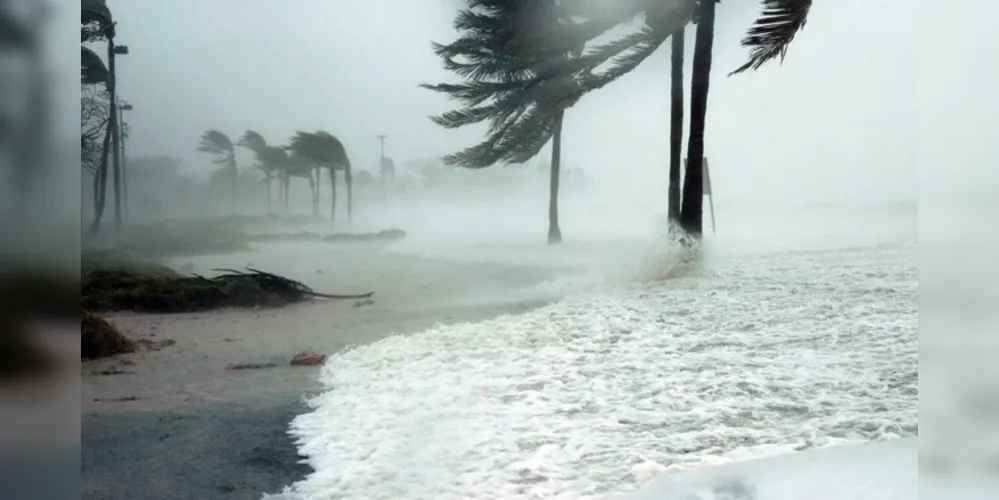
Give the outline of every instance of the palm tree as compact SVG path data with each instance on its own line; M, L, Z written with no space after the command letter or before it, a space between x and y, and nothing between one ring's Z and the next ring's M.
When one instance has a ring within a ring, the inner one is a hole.
M343 144L337 138L325 131L320 131L313 133L299 131L291 140L288 149L313 164L328 170L331 181L331 218L335 221L336 205L336 171L343 170L347 191L347 208L348 220L352 219L352 174L351 165Z
M267 207L269 212L271 208L271 183L274 178L278 178L280 183L286 176L283 171L287 168L288 154L283 147L269 146L262 135L255 131L247 130L236 144L253 152L259 168L264 172L264 181L267 191ZM282 194L282 185L279 185L279 195Z
M312 200L312 212L313 216L319 216L319 187L321 176L321 167L295 150L290 155L287 153L288 147L283 148L288 158L286 165L280 172L283 192L282 193L285 210L288 213L289 194L290 182L291 178L305 178L309 183Z
M81 47L81 85L105 84L111 97L109 119L103 140L100 163L94 177L94 194L95 216L88 230L91 234L99 231L106 202L106 191L108 163L112 140L117 122L114 107L114 79L113 68L109 69L94 51L86 47ZM81 43L108 41L109 60L113 50L114 24L112 15L104 0L81 0Z
M521 3L483 0L467 0L466 8L459 12L454 24L460 34L458 40L446 45L434 44L434 52L444 60L445 68L464 78L464 84L421 85L425 88L446 94L462 103L464 107L432 118L434 122L446 128L455 128L486 121L490 123L486 139L481 143L445 157L444 163L473 169L486 168L500 162L523 163L535 157L548 142L552 143L549 198L549 244L559 243L562 237L558 221L558 197L561 162L561 135L565 110L576 100L558 101L564 86L577 87L575 80L569 75L556 76L562 68L581 55L583 44L563 45L559 37L562 26L572 24L554 0ZM532 50L539 47L552 57L551 61L535 57Z
M701 234L704 136L704 129L713 36L715 0L621 0L611 3L588 0L564 0L562 16L570 16L575 22L561 25L557 42L544 45L534 44L526 55L502 63L506 72L522 69L524 60L558 69L545 76L545 80L553 82L571 78L579 84L557 86L558 95L549 100L565 109L585 94L603 87L636 68L670 36L674 37L673 51L675 56L685 24L699 19L692 74L691 109L691 127L688 149L687 174L677 220L697 238ZM741 43L750 50L749 60L730 74L757 69L769 61L783 57L794 37L805 24L813 0L761 0L763 10ZM670 177L677 180L679 171L679 146L682 142L682 109L675 101L682 72L675 63L682 63L682 56L672 58L675 68L671 71L674 105L671 114L671 142ZM645 17L644 25L616 40L590 49L569 64L559 65L560 53L573 44L589 43L616 27L628 24L638 17ZM678 184L674 182L670 194L675 194ZM675 201L671 201L672 213L676 214ZM609 61L610 68L597 70Z
M202 134L197 151L211 154L216 156L214 163L219 165L223 165L223 169L227 171L230 183L230 189L231 203L235 204L237 193L237 179L238 175L237 164L235 157L235 149L234 145L227 135L217 130L211 129Z

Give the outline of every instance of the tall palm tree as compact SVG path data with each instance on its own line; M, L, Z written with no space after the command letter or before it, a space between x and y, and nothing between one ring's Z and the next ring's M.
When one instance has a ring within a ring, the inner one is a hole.
M267 207L269 212L271 208L271 185L274 178L279 179L279 196L281 192L281 180L285 178L283 171L287 166L288 155L284 148L268 145L262 135L255 131L249 130L244 133L236 144L253 152L256 162L265 175L263 182L265 183L267 191Z
M235 156L235 147L233 143L227 135L217 130L212 129L207 131L202 134L197 151L211 154L215 156L214 163L223 166L226 172L230 182L230 191L231 203L235 204L237 196L237 181L238 175L237 164Z
M671 230L679 225L681 202L681 174L684 107L684 93L683 76L684 54L685 28L682 27L671 35L671 94L670 143L668 181L668 222Z
M432 118L434 122L446 128L455 128L486 121L490 123L486 139L481 143L445 157L444 163L473 169L486 168L500 162L525 163L535 156L551 141L548 244L560 243L562 237L558 219L558 197L561 163L561 138L565 109L575 101L553 102L562 92L559 87L577 85L570 75L556 76L560 69L582 54L583 44L562 45L559 35L561 26L571 24L570 17L558 8L558 3L551 0L518 3L493 0L467 0L465 9L459 12L454 24L460 37L448 45L434 44L434 52L443 59L445 68L465 79L461 84L423 84L424 88L447 94L462 103L464 107ZM532 51L538 47L553 55L551 61L535 57Z
M335 221L336 205L336 171L343 170L347 192L347 217L350 221L352 217L352 171L350 162L345 149L340 140L327 132L321 131L312 133L299 131L292 138L289 144L288 149L314 164L327 169L331 180L331 218Z
M688 141L688 159L684 179L682 202L679 219L680 227L690 236L699 240L703 232L703 176L704 154L704 134L706 123L707 101L709 89L714 32L715 0L701 0L697 11L694 54L691 81L691 102L690 135Z
M104 0L81 0L81 43L107 41L109 45L109 61L112 50L115 24L111 13ZM101 159L94 178L95 206L95 216L88 230L92 233L99 231L106 202L107 171L113 136L117 123L113 100L109 100L110 112L102 146ZM105 85L113 99L114 79L113 68L109 69L94 51L84 45L81 49L81 85Z

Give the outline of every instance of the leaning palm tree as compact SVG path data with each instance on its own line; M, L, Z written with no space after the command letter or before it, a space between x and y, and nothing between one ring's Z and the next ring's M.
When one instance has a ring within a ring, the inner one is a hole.
M281 181L281 199L284 204L285 211L289 212L289 199L290 183L292 178L305 178L309 183L312 200L312 215L318 217L319 213L319 183L321 176L321 168L314 162L300 153L292 150L289 155L290 148L286 146L282 148L287 158L285 165L280 169L279 173Z
M335 220L336 206L336 172L340 170L344 172L347 194L347 212L348 220L352 219L352 174L351 165L343 144L337 138L325 131L311 133L299 131L292 138L287 148L296 154L318 166L328 170L331 181L331 219Z
M202 134L197 151L211 154L215 156L214 164L222 165L227 174L230 184L230 189L231 203L235 204L237 192L237 179L238 175L237 164L235 157L235 149L234 145L227 135L217 130L211 129Z
M583 44L562 46L558 38L562 26L572 23L554 0L518 3L498 1L467 0L466 8L459 12L454 24L460 37L448 45L434 44L435 53L444 60L445 68L464 78L461 84L421 85L428 89L447 94L462 103L463 108L431 118L434 122L446 128L455 128L486 121L490 124L486 139L481 143L445 157L445 164L477 169L488 167L500 162L524 163L536 156L548 143L552 143L549 188L549 245L561 242L562 236L558 221L558 197L561 161L561 142L565 108L574 102L551 102L552 97L561 94L557 87L576 84L571 77L550 78L582 53ZM549 62L533 58L531 51L538 47L554 55Z
M236 144L253 152L258 167L264 174L264 181L267 191L267 207L269 212L271 208L271 182L276 178L280 180L285 178L282 172L287 166L288 155L284 148L268 145L262 135L255 131L247 130ZM281 185L279 185L279 196L281 193Z

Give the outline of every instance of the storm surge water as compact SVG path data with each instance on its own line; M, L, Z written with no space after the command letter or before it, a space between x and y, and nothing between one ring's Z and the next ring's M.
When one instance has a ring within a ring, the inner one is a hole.
M614 225L611 212L562 248L529 247L514 238L485 246L484 241L435 246L415 238L388 251L435 254L485 263L504 260L550 266L558 263L577 270L553 281L565 298L534 311L472 324L441 326L413 335L392 337L332 356L320 374L326 391L310 400L311 411L293 420L290 431L314 472L270 499L553 498L596 499L631 491L660 473L835 444L890 439L918 435L916 212L914 204L853 207L812 204L778 210L763 206L724 206L726 231L707 239L702 263L679 267L659 236L640 237L642 222Z

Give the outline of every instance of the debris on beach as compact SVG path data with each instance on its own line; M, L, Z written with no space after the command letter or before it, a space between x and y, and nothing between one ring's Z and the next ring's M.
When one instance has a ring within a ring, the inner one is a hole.
M95 370L91 371L89 375L100 376L108 376L128 374L133 374L136 372L129 371L124 369L117 365L113 365L103 369Z
M326 360L326 356L312 351L302 351L293 356L289 363L293 366L313 366L321 364Z
M343 299L363 299L371 297L374 292L358 294L328 294L317 292L300 282L281 276L251 268L241 271L229 269L213 269L223 274L209 278L195 274L182 275L166 267L155 264L102 264L85 266L82 274L81 301L83 309L95 311L113 311L128 310L142 312L172 313L201 311L229 307L277 307L314 298Z
M246 370L261 369L274 368L278 366L277 363L269 362L263 363L235 363L227 365L226 369L231 371L240 370Z
M368 299L359 300L353 303L353 307L360 307L369 305L373 305L375 303L372 299L368 298Z
M108 321L91 313L83 312L81 323L81 357L85 360L95 360L121 354L134 352L136 348L136 343L122 334Z

